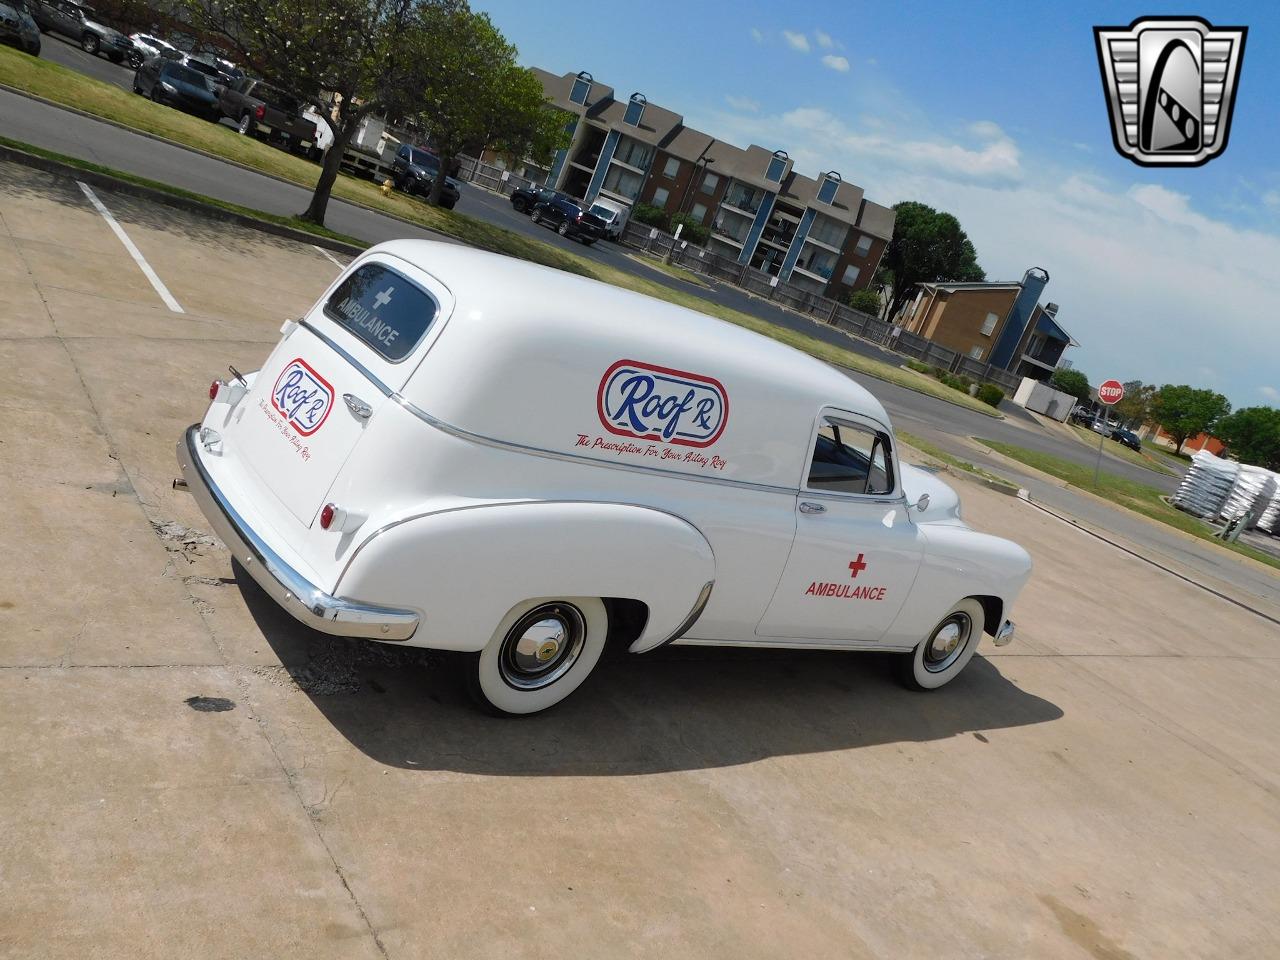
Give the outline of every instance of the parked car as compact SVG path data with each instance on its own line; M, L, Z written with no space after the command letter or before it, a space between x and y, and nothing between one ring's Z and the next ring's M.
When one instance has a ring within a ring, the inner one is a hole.
M92 7L67 0L33 0L31 8L32 15L41 30L60 34L77 41L83 50L93 55L102 54L115 63L121 63L133 50L132 41L122 33L106 24Z
M309 149L316 139L316 126L301 115L301 105L296 99L261 80L245 76L238 79L224 87L218 96L220 116L234 120L240 134L279 140L291 148Z
M439 158L428 151L406 144L400 144L392 164L392 179L396 189L411 194L426 197L430 195L435 178L440 174ZM440 205L447 209L453 209L460 198L460 189L458 183L446 175L441 190Z
M1135 451L1141 451L1141 442L1137 435L1128 429L1122 428L1118 428L1111 431L1110 438Z
M544 224L554 227L561 236L578 240L588 247L605 236L605 222L593 213L585 212L577 202L562 196L556 196L549 200L541 200L532 208L531 219L534 224Z
M506 714L531 714L560 702L588 677L608 642L637 655L671 643L898 652L904 683L916 689L940 688L962 672L985 633L1000 646L1014 637L1011 609L1032 568L1020 546L965 526L956 493L933 474L901 463L883 406L864 388L817 359L724 321L549 268L437 241L401 240L375 246L354 261L299 321L290 321L260 371L211 384L208 411L176 444L183 483L242 569L294 618L325 633L462 652L469 686L483 707Z
M510 201L514 209L521 213L530 214L537 203L550 200L558 197L572 201L568 196L549 188L533 186L517 188L510 197Z
M144 61L153 57L161 57L165 59L180 59L183 53L175 47L164 40L149 34L135 33L128 36L133 45L133 50L129 53L128 58L130 65L136 69L141 66Z
M13 45L34 56L39 56L41 49L41 39L39 26L28 11L25 0L0 0L0 42Z
M1107 420L1105 417L1099 417L1091 422L1091 429L1096 432L1105 436L1110 436L1113 430L1117 428L1118 424Z
M181 63L193 70L205 75L215 95L220 97L223 90L235 82L237 78L223 70L218 60L207 55L191 54L183 54L180 59Z
M589 212L604 221L607 239L616 240L620 238L630 216L630 206L614 201L604 197L599 197L590 205Z
M1082 406L1077 406L1072 411L1070 416L1073 421L1082 425L1087 426L1091 425L1095 418L1093 411L1086 407Z
M217 97L214 93L207 76L180 62L154 57L145 61L134 74L133 92L148 96L154 101L193 113L215 122L221 118Z

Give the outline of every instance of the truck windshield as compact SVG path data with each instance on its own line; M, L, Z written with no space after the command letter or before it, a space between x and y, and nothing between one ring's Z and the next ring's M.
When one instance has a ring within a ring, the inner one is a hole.
M388 360L398 362L408 356L426 334L438 313L438 306L433 297L396 271L377 263L365 263L343 281L325 304L324 313L363 341Z
M415 165L423 167L429 172L433 174L438 171L438 162L436 157L425 151L413 148L410 148L409 153L410 153L409 162Z
M611 222L616 215L616 211L611 210L597 204L591 207L589 212L599 217L606 222Z

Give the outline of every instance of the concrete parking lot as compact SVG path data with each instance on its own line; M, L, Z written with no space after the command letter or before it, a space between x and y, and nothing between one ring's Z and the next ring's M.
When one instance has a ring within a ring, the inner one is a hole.
M413 650L329 640L295 625L234 569L188 496L170 490L176 436L203 412L207 384L230 364L252 370L273 344L282 320L306 309L339 268L314 248L101 191L95 193L182 312L172 310L75 182L0 163L0 494L5 502L0 582L0 957L856 957L1269 958L1280 954L1279 662L1276 626L1013 499L957 479L970 524L1020 541L1037 566L1017 613L1019 640L1000 651L986 645L960 680L930 696L897 687L888 657L674 649L648 658L614 657L562 708L521 723L488 719L468 706L443 658Z

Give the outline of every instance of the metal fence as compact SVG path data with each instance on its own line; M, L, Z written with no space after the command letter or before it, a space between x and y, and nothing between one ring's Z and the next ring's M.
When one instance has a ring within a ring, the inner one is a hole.
M922 362L979 381L996 384L1011 396L1021 380L1007 371L973 359L920 336L900 329L895 338L893 325L841 303L709 251L649 225L629 221L618 241L623 245L709 278L728 283L853 336ZM462 157L458 178L505 196L524 186L539 187L543 184L469 157Z

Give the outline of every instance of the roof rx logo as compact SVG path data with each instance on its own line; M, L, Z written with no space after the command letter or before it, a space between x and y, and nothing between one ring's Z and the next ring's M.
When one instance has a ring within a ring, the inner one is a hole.
M327 417L333 403L334 393L333 387L301 358L296 358L283 369L274 386L272 396L272 404L301 435L310 436L320 428Z
M620 360L608 368L600 382L597 398L598 415L603 426L613 434L699 448L710 446L719 439L727 423L728 399L724 387L715 379L697 374L628 360Z
M1094 27L1098 58L1117 151L1141 166L1198 166L1219 155L1226 147L1248 27L1216 27L1196 17L1150 17L1137 19L1128 27Z

